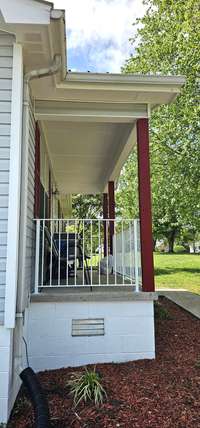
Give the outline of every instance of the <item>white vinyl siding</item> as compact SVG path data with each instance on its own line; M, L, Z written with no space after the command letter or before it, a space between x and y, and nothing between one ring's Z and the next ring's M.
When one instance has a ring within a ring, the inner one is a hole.
M33 113L32 103L30 101L29 118L29 136L28 145L29 143L28 152L28 189L27 196L28 194L27 201L27 216L26 239L26 250L25 273L25 284L29 293L33 289L34 279L34 264L35 242L35 225L33 220L34 218L34 191L35 183L34 185L35 180L34 175L35 177L35 121Z
M18 286L17 309L21 313L28 305L30 292L33 290L34 280L34 268L35 246L35 234L34 211L34 200L35 178L35 121L30 90L26 86L24 100L23 129L22 154L22 168L21 191L21 203L20 226L19 253L20 251L19 264Z
M12 85L12 75L13 53L13 44L15 40L14 36L5 33L0 31L0 323L3 321L4 315L5 285L6 287L6 266L7 244L8 207L9 183L10 152L10 141L11 119L11 107Z

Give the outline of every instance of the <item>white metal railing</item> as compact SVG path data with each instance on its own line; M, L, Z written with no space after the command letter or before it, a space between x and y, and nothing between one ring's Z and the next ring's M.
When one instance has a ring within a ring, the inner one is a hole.
M35 290L36 294L41 288L49 287L102 286L116 285L119 286L126 285L130 285L134 286L135 291L139 291L139 285L141 281L140 245L139 228L139 221L130 219L36 219L36 243L35 266Z

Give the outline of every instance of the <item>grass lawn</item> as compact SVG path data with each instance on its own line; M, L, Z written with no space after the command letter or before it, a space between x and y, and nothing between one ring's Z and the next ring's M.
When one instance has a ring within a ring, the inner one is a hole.
M154 253L155 275L156 288L182 288L195 293L200 294L200 255L186 254L162 254Z

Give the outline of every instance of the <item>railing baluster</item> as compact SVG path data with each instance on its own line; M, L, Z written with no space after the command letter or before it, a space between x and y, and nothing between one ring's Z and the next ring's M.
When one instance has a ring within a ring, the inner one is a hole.
M122 264L123 280L123 286L125 282L124 281L125 277L124 272L125 274L124 269L124 224L122 219Z
M133 285L133 280L132 265L132 240L131 225L131 219L129 222L129 231L130 247L130 284Z
M60 220L58 220L58 227L59 243L59 253L58 268L58 284L60 287L60 266L61 250L61 244L60 229Z
M52 258L53 254L52 256L53 248L53 220L50 220L50 224L51 236L50 254L50 284L48 285L52 286Z
M75 287L77 284L77 228L76 230L77 224L75 219L74 223L75 233L75 264L74 268L75 266L75 270L74 275L75 273L74 281Z
M83 273L83 286L85 283L85 262L84 264L85 260L85 222L83 218L83 227L82 238L83 236L82 243L82 257ZM86 274L87 276L87 271Z
M98 262L99 278L99 286L101 283L101 276L100 269L101 253L101 240L100 231L101 233L100 228L100 220L98 220L98 255L99 259Z
M107 219L106 222L106 245L107 249L106 250L107 254L106 258L107 256L107 286L109 283L109 272L108 268L109 266L108 262L109 258L108 260L109 254L109 250L108 246L109 240L109 224Z
M69 283L69 220L67 220L67 243L66 250L67 254L66 256L67 260L66 271L66 282L68 287Z
M134 251L135 269L135 288L136 292L139 292L139 271L138 256L138 250L137 233L138 235L137 228L137 220L134 220Z
M92 220L90 220L90 231L91 235L90 238L91 254L91 262L90 271L91 275L90 282L91 287L93 283L93 275L92 277L93 273L92 264L93 250L92 243L93 245L92 238L92 231L93 233L92 226Z
M41 284L43 287L44 283L44 235L45 225L45 221L43 218L42 225L42 259L41 274Z
M114 256L115 272L115 285L117 285L117 262L116 258L117 252L117 244L116 237L117 239L116 232L116 219L114 222Z
M36 240L35 257L35 293L38 293L39 285L39 264L40 246L40 221L38 218L36 221Z

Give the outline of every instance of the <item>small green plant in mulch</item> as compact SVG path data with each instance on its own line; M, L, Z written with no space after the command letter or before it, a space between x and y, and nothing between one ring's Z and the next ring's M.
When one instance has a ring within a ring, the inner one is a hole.
M73 396L75 408L81 401L87 402L88 401L93 401L97 407L98 406L103 403L107 396L106 392L101 383L100 377L98 373L96 372L95 368L92 370L88 370L87 368L82 372L75 372L71 374L71 377L67 384L70 388L70 392Z
M200 356L199 356L196 361L195 363L195 367L199 369L200 369Z
M154 302L154 310L155 318L161 320L167 320L171 319L171 317L167 309L158 302Z

